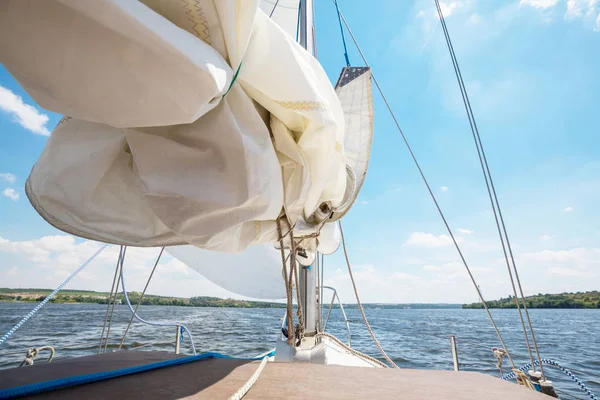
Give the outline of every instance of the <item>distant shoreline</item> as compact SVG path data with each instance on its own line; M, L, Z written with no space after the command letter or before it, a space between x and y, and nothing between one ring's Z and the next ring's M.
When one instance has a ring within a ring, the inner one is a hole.
M199 296L188 298L151 295L144 295L142 305L171 306L201 307L252 308L273 308L282 309L286 307L286 303L228 299L204 296ZM556 309L600 309L600 291L552 294L540 294L526 297L526 304L528 308ZM80 290L65 290L58 293L50 302L65 304L108 304L109 293ZM466 304L440 303L408 303L404 304L384 303L366 303L362 306L367 309L483 309L481 302ZM0 288L0 302L40 302L53 290L28 288L22 289ZM517 307L512 296L498 300L486 301L488 308L496 308L513 309ZM137 304L141 294L137 292L128 292L129 297L132 304ZM357 304L344 304L344 309L357 309ZM117 303L125 303L124 298L122 294L117 294ZM334 308L339 308L338 304L334 304ZM323 305L328 308L328 303Z
M525 297L525 303L527 308L560 309L600 309L600 291L590 291L586 292L574 292L555 294L539 294ZM515 297L509 296L498 300L486 301L487 308L517 308ZM465 304L461 305L463 309L484 309L483 304L479 302L477 303ZM519 302L522 306L522 302L519 298Z
M226 299L202 296L186 298L150 295L145 295L142 302L143 305L171 306L202 307L254 308L285 308L286 304L282 302L269 302ZM107 304L109 293L80 290L65 290L58 293L50 302L64 304ZM53 290L26 288L22 289L0 288L0 302L40 302ZM368 309L461 309L461 304L427 303L399 304L376 303L367 303L362 305ZM141 294L137 292L127 292L132 304L137 304ZM357 304L344 304L345 309L357 309ZM117 303L125 303L124 298L122 294L117 294ZM338 304L334 304L334 308L339 308ZM328 307L328 303L323 306Z

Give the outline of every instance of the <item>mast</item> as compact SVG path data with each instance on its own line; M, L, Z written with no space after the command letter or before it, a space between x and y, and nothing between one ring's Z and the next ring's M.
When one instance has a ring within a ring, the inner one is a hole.
M306 267L298 265L299 269L300 297L298 301L302 303L305 332L305 336L314 336L316 333L317 307L316 268L316 260L310 267ZM301 45L314 56L315 54L315 31L313 17L313 0L300 0L299 31L298 40Z

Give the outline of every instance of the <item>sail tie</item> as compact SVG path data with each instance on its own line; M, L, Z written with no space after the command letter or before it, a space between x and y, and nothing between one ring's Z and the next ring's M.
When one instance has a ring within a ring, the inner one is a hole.
M237 79L242 65L242 63L241 61L236 71L228 88L226 92L224 93L223 98L227 95L233 86Z

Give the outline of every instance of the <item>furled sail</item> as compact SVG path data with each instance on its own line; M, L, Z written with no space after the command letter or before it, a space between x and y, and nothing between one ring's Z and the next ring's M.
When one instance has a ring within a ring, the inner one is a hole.
M349 171L345 197L346 201L335 210L332 219L337 220L344 216L355 201L365 180L369 162L374 128L373 102L372 93L371 72L369 67L352 67L348 66L342 70L335 89L343 109L345 121L345 138L344 143L346 164Z
M277 239L276 220L283 210L291 223L316 232L323 220L315 217L324 204L333 208L346 203L346 165L344 161L344 113L335 92L320 64L290 36L294 11L299 2L272 0L279 4L270 19L259 0L152 0L134 1L22 0L0 2L0 60L35 101L54 112L68 115L54 131L27 182L26 191L33 206L49 222L60 229L90 239L135 246L157 246L189 243L204 249L236 252L258 243L271 243Z

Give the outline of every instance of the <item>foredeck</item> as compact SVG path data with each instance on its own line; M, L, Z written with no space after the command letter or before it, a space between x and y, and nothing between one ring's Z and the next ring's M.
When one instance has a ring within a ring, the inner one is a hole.
M468 399L523 399L540 400L549 397L481 373L428 370L387 369L292 363L268 363L255 384L244 399L346 399L429 399L436 398L457 400ZM239 389L256 370L259 363L225 359L209 359L84 385L37 395L31 398L91 399L107 398L180 399L227 399ZM176 358L174 354L150 352L123 351L35 365L30 367L0 371L0 389L71 376L118 369Z

